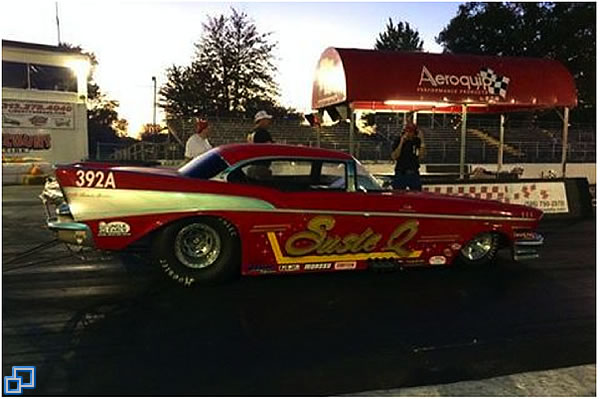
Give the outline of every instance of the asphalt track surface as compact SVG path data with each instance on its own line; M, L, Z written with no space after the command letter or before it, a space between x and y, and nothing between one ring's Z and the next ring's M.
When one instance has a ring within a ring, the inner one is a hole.
M2 357L3 375L10 375L12 365L37 365L37 389L25 391L25 395L332 395L487 378L514 373L595 363L596 346L595 311L596 257L595 220L566 223L546 223L540 230L547 237L542 259L521 264L512 262L506 252L494 268L464 270L459 268L415 269L396 273L347 272L293 276L243 278L227 285L184 289L163 276L162 272L133 258L89 252L84 260L57 246L18 263L6 263L12 257L53 237L43 228L44 213L34 198L40 188L8 187L3 192L3 276Z

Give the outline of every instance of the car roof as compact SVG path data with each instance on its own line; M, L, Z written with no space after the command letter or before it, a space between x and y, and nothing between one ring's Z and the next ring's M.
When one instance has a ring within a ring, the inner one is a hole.
M241 161L258 158L269 157L296 158L294 157L321 159L348 160L354 159L348 154L343 152L318 148L296 145L268 144L254 144L245 143L241 144L229 144L220 146L216 149L224 160L228 162L230 165L234 165Z

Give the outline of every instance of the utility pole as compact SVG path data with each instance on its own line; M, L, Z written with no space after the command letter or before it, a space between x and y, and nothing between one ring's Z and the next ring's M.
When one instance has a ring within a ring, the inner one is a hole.
M58 2L55 2L55 9L57 29L58 41L58 45L59 47L61 43L60 32L59 14L58 9Z
M152 76L153 86L154 84L153 99L153 130L157 129L156 128L156 77L154 76Z

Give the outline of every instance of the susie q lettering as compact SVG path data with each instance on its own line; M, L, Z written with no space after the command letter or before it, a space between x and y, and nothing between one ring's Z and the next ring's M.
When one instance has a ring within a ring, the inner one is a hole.
M330 216L318 216L310 220L307 225L307 230L296 233L285 242L285 251L292 256L301 256L315 253L320 254L370 253L376 249L383 236L375 232L369 227L359 234L352 233L342 236L329 234L335 225L335 219ZM414 237L418 230L418 221L410 220L401 225L392 233L383 249L392 251L403 258L411 252L403 247Z

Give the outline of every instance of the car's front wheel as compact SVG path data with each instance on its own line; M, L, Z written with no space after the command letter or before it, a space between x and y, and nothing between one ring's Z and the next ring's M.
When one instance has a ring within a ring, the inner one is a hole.
M163 229L155 238L153 248L153 255L165 273L174 280L188 287L194 283L213 283L225 281L234 277L239 273L240 263L240 249L238 233L234 226L225 219L207 217L182 220L172 224Z
M462 264L468 266L481 266L491 264L495 259L500 246L500 238L497 233L488 232L482 233L476 236L464 245L460 250L459 259Z

